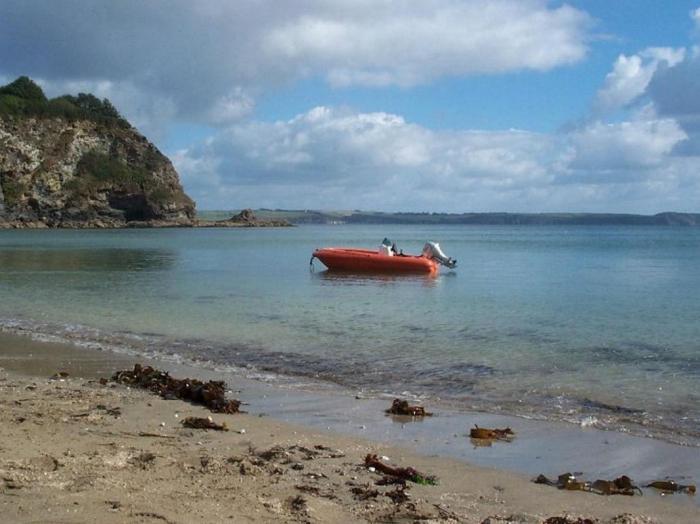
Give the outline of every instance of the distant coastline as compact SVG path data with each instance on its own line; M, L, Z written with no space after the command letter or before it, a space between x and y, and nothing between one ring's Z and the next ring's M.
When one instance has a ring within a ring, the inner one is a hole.
M195 228L239 228L262 227L291 227L295 225L283 219L258 218L251 209L245 209L238 213L224 218L212 219L158 220L128 221L128 222L97 219L82 221L76 221L64 222L51 226L40 220L28 221L7 221L0 217L0 230L17 229L49 229L53 228L68 229L123 229L127 228L150 229Z
M285 220L293 224L360 224L451 225L531 225L535 226L564 225L606 226L613 225L646 226L686 226L695 227L700 226L700 213L689 213L667 212L650 215L606 213L514 213L500 212L478 213L434 213L357 211L326 211L304 210L259 209L254 212L262 220ZM198 217L214 220L231 215L232 211L198 211Z

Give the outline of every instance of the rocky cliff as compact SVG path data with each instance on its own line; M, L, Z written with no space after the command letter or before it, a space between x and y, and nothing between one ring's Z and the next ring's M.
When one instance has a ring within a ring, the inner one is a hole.
M0 89L0 225L15 227L119 227L138 222L158 222L164 225L188 225L194 220L195 203L184 193L177 173L168 159L157 148L119 116L107 100L101 101L90 95L67 96L48 101L39 88L28 79L24 78Z

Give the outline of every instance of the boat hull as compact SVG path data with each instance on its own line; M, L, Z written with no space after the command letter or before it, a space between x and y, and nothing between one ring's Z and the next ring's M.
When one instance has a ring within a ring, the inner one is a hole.
M331 270L392 273L438 273L438 263L423 256L401 255L389 256L370 250L351 248L344 248L333 247L318 249L312 254Z

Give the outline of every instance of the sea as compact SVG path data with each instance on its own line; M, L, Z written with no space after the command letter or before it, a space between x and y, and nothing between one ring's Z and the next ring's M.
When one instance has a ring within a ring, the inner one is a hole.
M700 227L526 226L305 225L291 228L67 230L0 230L0 330L51 340L65 340L88 347L181 362L303 390L342 390L371 397L403 396L454 409L509 414L533 419L554 420L654 437L693 446L700 445ZM419 253L427 240L439 242L444 252L459 261L456 270L443 269L436 277L332 273L311 257L314 248L328 246L377 247L386 236L407 253Z

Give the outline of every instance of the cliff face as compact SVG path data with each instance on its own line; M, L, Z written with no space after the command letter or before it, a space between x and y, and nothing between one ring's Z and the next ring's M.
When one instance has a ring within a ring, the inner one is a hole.
M194 203L184 192L172 164L153 144L122 120L116 123L87 119L0 113L0 223L41 227L117 227L138 221L155 221L185 224L191 223L195 213Z
M183 191L177 174L169 160L133 128L108 127L88 120L69 121L59 118L0 118L0 216L8 221L44 223L49 226L71 226L81 222L95 225L118 226L130 221L160 220L169 221L190 221L194 216L194 203Z

